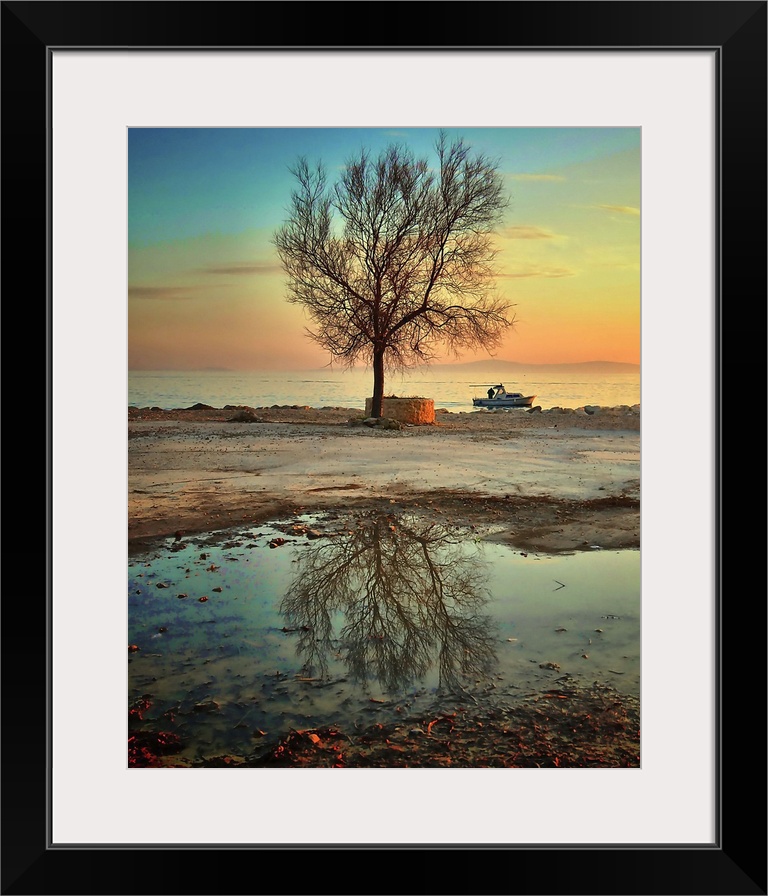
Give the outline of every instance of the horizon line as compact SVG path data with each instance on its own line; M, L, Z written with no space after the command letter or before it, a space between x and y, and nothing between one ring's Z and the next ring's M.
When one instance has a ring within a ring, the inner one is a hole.
M358 372L370 370L370 366L361 365L350 368L339 366L320 365L322 366L285 368L233 368L213 366L195 367L128 367L128 372L198 373L204 372L219 373L272 373L305 371L312 372L324 371L337 373L346 372ZM457 362L436 362L422 365L402 371L404 374L426 370L437 367L458 367L505 364L521 367L578 367L599 365L622 366L640 368L641 364L637 362L602 360L598 359L587 361L567 361L529 362L495 359Z

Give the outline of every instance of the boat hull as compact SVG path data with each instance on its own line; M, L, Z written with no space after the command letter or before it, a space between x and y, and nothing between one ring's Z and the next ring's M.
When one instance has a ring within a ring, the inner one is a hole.
M473 398L473 406L490 409L499 408L520 408L531 407L536 396L509 397L497 399L477 398Z

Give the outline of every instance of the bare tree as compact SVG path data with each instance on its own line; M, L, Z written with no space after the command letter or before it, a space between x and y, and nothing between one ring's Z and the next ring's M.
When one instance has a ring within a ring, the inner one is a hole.
M400 144L391 144L375 160L364 150L348 162L338 182L329 187L322 162L312 168L303 156L291 170L299 186L292 193L289 219L274 234L274 241L288 279L288 302L304 305L313 324L307 335L331 353L332 359L350 368L360 359L373 368L372 416L381 417L385 371L403 370L434 359L441 347L457 356L461 348L497 349L504 331L514 323L510 304L494 294L494 229L508 203L496 165L482 154L472 154L461 138L450 145L442 132L436 144L438 165L434 168Z

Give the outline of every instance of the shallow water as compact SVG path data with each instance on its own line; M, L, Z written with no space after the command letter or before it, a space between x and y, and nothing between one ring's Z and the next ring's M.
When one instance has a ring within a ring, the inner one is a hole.
M145 696L150 703L142 722L149 729L174 731L186 744L182 756L192 759L228 752L246 754L294 729L333 724L349 729L430 704L439 694L486 692L513 700L548 687L564 674L585 685L605 681L624 693L640 695L640 552L593 550L566 556L526 554L476 538L471 531L432 525L411 516L367 516L349 531L333 513L173 542L150 554L132 558L128 570L128 643L139 648L129 655L129 702ZM275 538L285 539L281 546L268 547Z

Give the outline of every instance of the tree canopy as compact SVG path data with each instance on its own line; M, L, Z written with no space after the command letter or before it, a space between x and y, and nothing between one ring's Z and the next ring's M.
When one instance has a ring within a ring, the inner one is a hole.
M496 164L482 154L474 154L461 138L450 144L443 133L436 143L437 165L416 156L403 144L391 144L374 159L366 149L348 161L337 182L330 186L322 161L313 166L302 156L291 170L297 185L292 193L288 219L274 234L274 242L288 279L288 301L304 306L312 323L307 335L332 354L332 360L351 367L360 360L372 367L374 380L372 416L381 416L385 370L400 370L431 361L444 349L456 356L461 348L484 348L490 353L500 344L504 331L513 324L512 305L495 293L493 233L508 203Z

